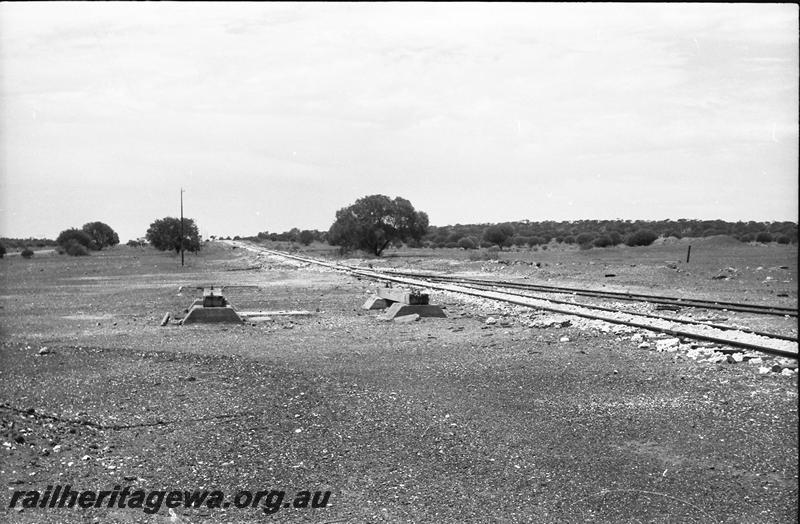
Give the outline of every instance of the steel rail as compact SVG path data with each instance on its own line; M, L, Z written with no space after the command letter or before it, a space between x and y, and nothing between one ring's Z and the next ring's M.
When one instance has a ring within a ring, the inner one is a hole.
M737 340L717 336L658 326L641 322L617 318L606 315L548 305L551 301L547 299L528 297L517 297L505 293L482 290L451 284L427 282L355 267L344 264L327 262L273 250L250 244L244 245L262 252L311 264L316 264L353 275L361 276L376 280L405 284L411 286L435 289L506 302L517 305L596 320L664 333L676 337L682 337L752 350L783 357L798 359L798 352ZM593 306L573 305L569 306L592 310ZM622 312L632 317L639 316L638 313ZM676 324L681 324L679 320L669 319ZM617 309L612 311L620 313Z
M612 312L617 312L672 322L678 322L688 324L705 326L725 331L738 331L751 334L794 342L798 342L798 338L795 336L772 333L755 330L745 327L739 327L731 325L700 321L693 319L678 319L671 317L649 313L632 311L623 309L618 309L592 304L580 303L550 298L539 297L508 291L502 291L503 293L511 295L546 300L553 303L583 307ZM497 288L505 287L486 284L460 284L468 287L473 287L479 290L481 286Z
M714 309L780 316L798 316L798 309L779 306L771 306L759 304L750 304L720 301L651 295L635 293L593 290L517 282L502 281L426 273L416 273L390 270L393 274L443 281L514 288L549 293L558 293L597 297L613 298L631 301L644 301L652 303L676 305L709 309Z

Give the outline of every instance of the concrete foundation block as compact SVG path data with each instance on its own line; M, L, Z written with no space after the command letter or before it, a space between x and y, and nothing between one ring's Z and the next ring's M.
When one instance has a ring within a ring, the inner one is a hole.
M405 304L418 305L425 305L429 304L429 294L417 292L402 288L378 288L376 292L377 296L391 302L397 302Z
M393 319L397 317L416 314L420 317L436 317L445 318L446 316L441 306L433 305L414 305L398 303L394 303L386 310L386 317L389 319Z
M373 295L363 304L362 308L368 310L384 309L390 306L390 302L384 299L377 296L378 295Z
M189 311L182 321L183 325L195 323L243 323L242 319L231 306L221 307L205 307L194 305Z

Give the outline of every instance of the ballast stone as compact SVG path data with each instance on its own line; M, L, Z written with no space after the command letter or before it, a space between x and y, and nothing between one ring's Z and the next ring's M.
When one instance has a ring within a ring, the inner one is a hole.
M668 339L660 340L656 341L656 347L657 351L667 351L672 352L677 351L677 348L680 342L678 338L670 338Z

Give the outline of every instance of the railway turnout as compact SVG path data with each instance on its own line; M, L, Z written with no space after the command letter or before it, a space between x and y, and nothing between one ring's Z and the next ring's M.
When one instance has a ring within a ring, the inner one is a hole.
M417 289L435 290L493 300L530 308L639 328L679 337L746 349L783 357L798 359L798 341L796 336L768 333L738 326L711 323L690 319L630 311L608 306L580 303L538 295L545 294L565 294L604 299L680 305L681 307L733 311L751 314L797 317L797 309L776 306L693 299L644 294L589 290L574 288L471 278L431 273L370 269L272 250L248 243L237 243L240 247L259 253L282 257L309 264L317 265L363 278L404 285Z

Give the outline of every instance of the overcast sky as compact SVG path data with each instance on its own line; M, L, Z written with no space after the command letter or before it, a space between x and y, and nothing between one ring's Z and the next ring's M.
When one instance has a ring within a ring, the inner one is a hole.
M798 220L798 6L794 5L739 5L307 3L42 3L0 3L0 236L56 236L61 230L99 219L110 224L124 241L143 235L153 219L179 215L180 186L185 187L185 215L196 219L204 235L246 235L295 227L328 229L338 209L369 193L404 197L429 214L432 225L517 220L564 220L584 218Z

